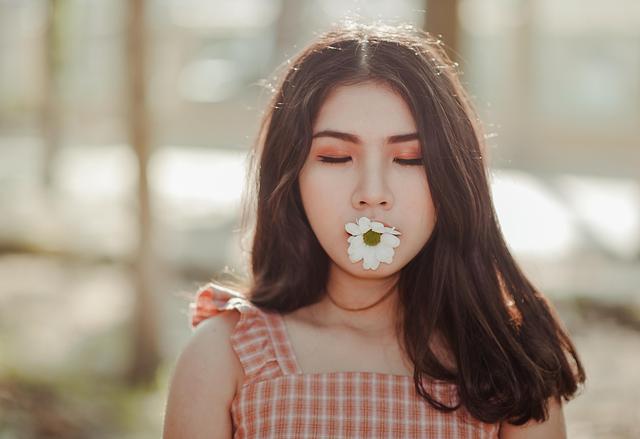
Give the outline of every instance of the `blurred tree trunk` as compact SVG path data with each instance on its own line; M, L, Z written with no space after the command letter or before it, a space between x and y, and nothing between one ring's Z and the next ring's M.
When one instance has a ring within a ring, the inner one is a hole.
M459 0L425 0L425 6L426 12L424 26L425 30L433 36L441 35L447 53L453 62L460 62L458 54L460 50L458 7Z
M145 81L146 74L145 13L145 0L129 0L124 3L128 5L127 50L128 84L128 118L129 142L134 147L138 164L138 197L139 243L134 268L136 299L132 320L133 326L132 361L127 379L133 384L147 384L153 381L159 361L155 302L152 296L153 253L151 244L152 232L151 211L147 172L150 143Z
M59 82L61 59L61 15L64 11L60 0L49 0L46 6L47 10L43 43L44 48L43 77L43 98L40 116L40 120L43 143L43 155L40 178L42 186L47 189L51 189L53 162L56 154L60 147L61 139L61 112L59 94Z

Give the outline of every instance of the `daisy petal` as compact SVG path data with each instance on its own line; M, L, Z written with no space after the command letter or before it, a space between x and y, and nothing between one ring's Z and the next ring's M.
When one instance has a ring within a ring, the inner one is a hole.
M345 230L352 235L358 235L361 233L360 228L357 224L351 223L347 223L345 226Z
M374 258L368 261L369 268L373 270L375 270L379 267L380 263L380 262L378 259L374 257Z
M363 259L364 253L362 248L358 247L354 248L350 247L349 257L350 261L354 263L359 261Z
M349 242L351 247L357 246L358 247L365 247L364 239L362 235L358 235L356 236L352 236L348 238L348 242Z
M367 268L371 269L375 269L378 267L379 263L375 255L375 250L372 248L368 248L366 252L364 254L364 264Z
M376 232L379 233L384 233L385 231L385 227L382 223L374 221L372 221L371 224L371 229Z
M395 248L396 247L400 244L400 239L395 236L394 235L385 233L381 237L381 243L389 247Z
M360 233L366 233L371 227L371 222L367 217L363 216L358 219L358 225L360 228Z
M357 250L363 251L365 246L363 243L358 241L359 236L354 238L356 238L350 245L348 249L348 254L352 254L353 253Z
M384 245L380 245L376 247L376 256L379 261L391 264L392 260L393 257L395 252L394 252L393 248Z

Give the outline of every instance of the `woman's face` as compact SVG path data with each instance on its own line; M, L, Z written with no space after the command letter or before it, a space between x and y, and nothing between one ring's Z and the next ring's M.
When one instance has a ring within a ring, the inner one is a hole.
M313 127L313 138L309 154L299 176L300 191L305 212L315 235L331 260L343 270L358 276L372 278L389 276L399 271L422 249L432 233L435 223L435 212L425 171L421 161L422 153L414 120L409 108L402 98L386 86L371 82L362 84L338 87L329 94L321 107ZM364 270L362 261L352 263L347 252L349 246L345 223L355 221L363 215L394 227L402 233L391 264L381 263L376 270ZM338 163L325 162L328 158L332 161L340 159Z

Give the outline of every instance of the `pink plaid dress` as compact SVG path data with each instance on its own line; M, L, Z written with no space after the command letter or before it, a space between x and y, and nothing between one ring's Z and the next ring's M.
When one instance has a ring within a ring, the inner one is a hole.
M258 439L277 438L429 438L442 439L465 438L498 438L499 424L487 424L471 417L463 407L449 414L438 411L416 393L412 377L374 372L342 371L319 373L302 373L289 340L282 314L265 311L252 304L249 300L233 292L206 285L197 292L194 302L190 304L192 329L202 321L226 310L237 310L241 315L231 337L232 346L244 369L245 379L231 406L234 439L254 438ZM448 406L457 402L456 386L444 381L425 381L425 388Z

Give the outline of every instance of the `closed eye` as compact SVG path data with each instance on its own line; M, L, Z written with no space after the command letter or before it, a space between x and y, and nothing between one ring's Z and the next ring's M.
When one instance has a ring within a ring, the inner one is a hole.
M320 156L320 161L326 163L331 164L335 164L344 163L352 159L349 157L336 157ZM410 159L401 159L397 158L393 161L404 166L423 165L422 158Z
M338 163L343 163L351 159L349 158L351 157L336 157L320 156L320 161L327 163L333 164Z
M393 160L400 164L405 166L418 165L422 166L423 162L422 158L418 158L414 159L397 159Z

